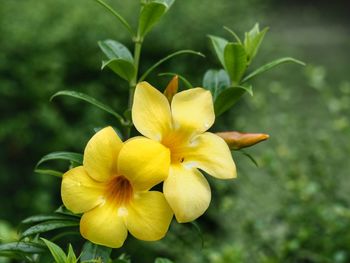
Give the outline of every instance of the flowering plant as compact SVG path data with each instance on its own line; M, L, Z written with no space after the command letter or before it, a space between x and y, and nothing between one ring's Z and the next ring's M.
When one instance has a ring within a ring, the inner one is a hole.
M115 40L100 41L99 46L106 58L102 63L102 69L108 68L129 84L128 107L123 114L119 114L111 107L86 94L66 90L57 92L51 99L61 96L67 96L86 101L115 117L115 123L106 123L106 128L98 129L87 143L83 154L68 152L54 152L43 157L37 164L36 172L62 177L61 192L63 205L51 215L36 215L23 220L24 229L21 233L21 241L0 245L0 252L20 257L29 262L41 261L48 249L56 262L76 262L80 261L97 262L111 262L111 248L118 248L122 247L129 233L137 239L145 241L154 241L162 239L167 233L174 214L178 223L192 222L205 213L211 202L211 190L206 175L225 180L234 179L237 175L236 167L231 153L268 139L267 134L242 133L234 131L209 132L218 117L234 106L236 102L246 94L254 95L250 81L270 69L286 62L303 63L288 57L275 60L264 65L253 71L249 70L268 29L260 31L258 23L246 33L243 41L231 29L225 28L232 36L234 41L211 35L209 38L222 69L208 69L203 76L203 82L195 87L182 76L175 74L165 89L157 89L146 81L150 73L156 70L162 63L179 55L188 54L204 56L200 53L192 50L181 50L173 53L160 60L143 73L139 74L140 57L143 43L146 36L168 11L175 0L141 0L138 24L136 32L131 26L119 13L102 0L95 0L115 17L131 35L134 43L133 55L126 46ZM86 241L78 258L70 244L67 254L53 242L73 230ZM39 168L43 163L55 159L70 161L70 166L64 172ZM123 254L113 262L130 262ZM47 239L53 230L62 232L58 236ZM184 84L184 90L179 91L179 79Z

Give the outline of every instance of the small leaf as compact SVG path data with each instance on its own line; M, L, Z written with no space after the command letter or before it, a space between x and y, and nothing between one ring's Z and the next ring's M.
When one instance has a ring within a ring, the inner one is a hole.
M130 33L132 35L134 35L133 31L131 27L125 19L110 6L103 1L101 0L94 0L96 1L100 4L115 16L122 24Z
M142 9L141 12L139 20L139 33L141 38L144 38L147 33L157 24L161 18L168 10L171 6L173 4L174 0L159 0L155 1L151 1L145 4Z
M54 176L57 177L62 177L63 175L63 173L55 170L45 169L35 169L34 172L39 174L48 175Z
M166 258L162 258L158 257L159 258L156 258L154 263L172 263L174 262Z
M98 44L100 48L109 60L116 59L123 59L132 63L133 65L134 61L133 56L126 46L117 41L109 39L103 41L99 41Z
M269 28L265 28L260 32L259 26L258 22L250 31L245 33L244 47L248 57L248 64L250 63L252 59L256 56L258 50L263 40L265 35Z
M226 39L220 37L209 35L209 37L213 46L215 52L219 60L223 67L225 67L224 50L228 42Z
M225 89L229 87L230 87L230 79L228 75L225 70L217 70L209 69L205 74L203 78L203 87L206 89L210 90L213 96L213 100L215 101L215 100L220 93Z
M214 108L216 117L220 115L232 107L245 93L246 92L252 94L252 88L251 86L247 87L241 86L235 86L237 87L233 87L226 89L219 94L216 99L214 103Z
M10 243L0 244L0 254L4 253L5 252L11 252L29 254L35 254L44 253L45 251L45 249L43 245L37 243L31 242L12 242Z
M75 220L75 218L70 216L55 214L51 214L53 215L39 215L31 216L21 221L21 224L31 224L45 221L54 220Z
M275 67L281 64L285 63L289 63L289 62L298 64L304 66L305 66L305 63L303 62L290 57L285 57L283 58L277 59L262 66L257 69L248 75L249 76L244 77L241 83L244 83L253 78Z
M43 238L41 238L49 249L56 263L67 263L67 257L65 253L59 246L52 242Z
M45 221L36 225L33 226L27 229L22 233L22 237L24 237L32 235L46 232L57 229L69 227L74 227L79 225L79 221L75 220L52 220L48 221Z
M75 217L81 217L78 215L73 213L69 210L63 205L62 204L59 208L54 211L56 213L70 216Z
M77 261L77 259L72 246L70 243L69 245L67 257L67 263L76 263Z
M82 164L83 159L83 155L79 153L69 152L53 152L51 153L46 155L40 159L36 166L37 167L41 165L43 163L52 160L63 160L72 161L79 164Z
M157 62L146 71L141 77L139 81L140 82L144 80L153 70L166 61L176 56L184 54L193 54L198 56L205 57L202 53L191 50L182 50L175 52L165 57Z
M99 41L98 44L101 49L108 59L107 61L103 61L102 68L103 70L107 66L118 75L129 82L133 77L135 72L134 61L133 57L130 51L124 45L117 41L108 39L103 41Z
M237 42L237 43L242 44L241 40L240 39L236 33L232 30L229 28L225 26L224 29L230 33L235 39Z
M114 72L122 78L128 81L131 81L133 77L135 72L135 68L133 64L130 62L124 59L116 58L117 59L113 59L106 61L104 61L103 60L101 69L103 69L107 66Z
M229 43L225 46L224 53L225 68L230 77L233 84L237 85L241 79L246 69L247 65L247 56L243 46L241 44L233 43Z
M122 116L117 113L110 107L98 101L94 98L90 96L83 93L72 91L67 90L63 90L56 93L50 98L51 102L55 97L60 96L68 96L83 100L111 114L118 119L121 124L124 125L126 124Z
M257 167L259 167L258 162L254 159L252 155L251 155L245 151L241 149L237 151L241 153L250 159L255 165Z
M94 260L101 260L101 262L108 262L112 249L104 246L94 244L88 241L87 240L83 246L82 252L80 257L81 261L88 261L90 262Z

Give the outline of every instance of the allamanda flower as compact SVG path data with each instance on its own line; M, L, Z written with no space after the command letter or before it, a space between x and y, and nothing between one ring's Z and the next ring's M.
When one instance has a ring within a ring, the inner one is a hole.
M195 88L177 93L173 98L170 106L166 97L156 89L146 82L141 82L136 87L132 112L133 123L138 131L145 136L161 143L169 149L171 154L171 163L168 176L164 183L163 188L164 195L175 214L177 222L189 222L203 214L208 207L211 199L211 191L208 183L198 168L217 178L227 179L236 177L236 168L229 149L224 140L215 134L206 131L213 125L215 118L211 93L203 88Z
M122 246L127 236L128 231L138 239L152 241L160 239L166 234L173 215L172 211L161 192L148 191L154 186L164 180L168 173L170 158L169 150L162 145L149 139L141 137L135 138L123 143L111 127L107 127L96 133L90 140L85 148L83 165L72 169L63 175L61 191L62 199L65 206L74 213L83 213L80 223L80 231L83 237L94 243L116 248Z

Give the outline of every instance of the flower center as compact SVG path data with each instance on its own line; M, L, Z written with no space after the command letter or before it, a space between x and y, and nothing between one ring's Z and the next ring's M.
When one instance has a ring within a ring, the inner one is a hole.
M186 147L188 139L188 135L178 132L172 132L163 138L162 143L165 146L170 150L171 156L171 162L172 164L176 164L184 162L185 160Z
M129 180L123 176L115 176L108 182L106 194L107 198L109 199L119 207L122 206L126 205L132 200L133 194L133 189L131 184Z

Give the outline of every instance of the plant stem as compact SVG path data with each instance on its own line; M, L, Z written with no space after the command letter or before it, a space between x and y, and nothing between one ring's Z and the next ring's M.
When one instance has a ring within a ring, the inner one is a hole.
M131 109L133 101L133 97L135 88L136 87L138 74L139 68L139 62L141 53L142 45L143 40L138 36L137 36L135 40L134 57L135 73L133 79L130 81L129 86L130 90L129 91L129 109Z
M129 91L128 110L130 110L131 111L133 103L134 93L135 89L138 79L139 65L142 47L143 42L143 38L140 34L140 26L138 26L136 38L135 36L134 41L135 44L134 49L134 61L135 71L134 75L132 79L129 83ZM126 138L127 140L130 136L131 129L133 125L132 120L130 120L130 125L127 126L126 131ZM142 4L141 7L142 9Z

